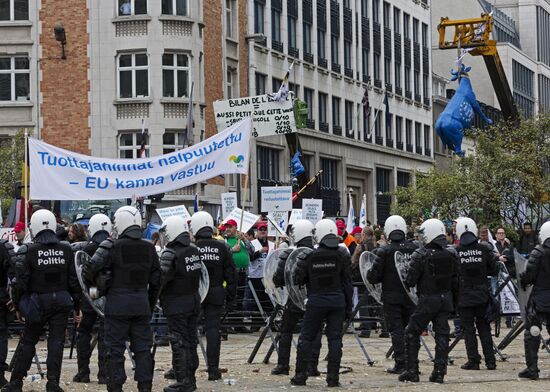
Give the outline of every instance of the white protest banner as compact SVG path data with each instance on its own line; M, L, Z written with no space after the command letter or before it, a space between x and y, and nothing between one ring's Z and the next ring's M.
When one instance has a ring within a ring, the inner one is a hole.
M272 223L268 220L268 236L276 237L277 235L281 237L282 236L281 231L283 234L286 230L288 223L288 211L273 211L268 213L268 217L270 218L273 223L275 223L280 230L280 232L274 227Z
M302 219L310 220L314 225L321 220L323 215L322 206L322 199L303 199L302 204Z
M179 206L168 207L166 208L156 209L156 211L159 216L163 222L169 217L174 216L180 216L187 220L191 219L191 216L188 211L185 205L177 205Z
M302 219L302 209L292 209L288 224L288 225L292 225L295 224L296 221Z
M259 218L258 216L246 211L242 212L241 208L235 208L222 222L224 225L228 220L232 219L236 221L239 226L240 226L241 222L241 215L242 217L242 227L238 227L236 228L241 232L245 233L252 228Z
M514 288L512 284L508 283L503 289L500 293L500 300L502 312L504 314L520 314L520 306L514 294Z
M17 240L15 236L14 228L0 228L0 239L5 239L9 241L15 248L16 252L19 246L17 246ZM26 238L22 241L25 242L29 242L31 241L30 232L27 231Z
M30 182L30 198L38 200L101 200L131 198L168 192L200 182L224 174L239 173L244 174L248 173L251 129L251 118L246 118L227 129L193 146L167 154L155 157L138 159L114 159L91 157L55 147L35 139L29 138Z
M222 213L222 219L226 219L226 218L234 209L238 207L237 198L237 194L233 192L229 193L222 193L221 195Z
M292 211L292 186L281 186L279 187L261 187L261 211L267 212L270 211Z
M246 117L253 117L253 129L252 137L258 137L290 133L296 132L296 126L294 116L292 101L289 96L287 100L278 102L271 99L266 95L260 95L258 96L239 98L221 101L215 101L213 104L215 114L217 129L221 130L226 128Z

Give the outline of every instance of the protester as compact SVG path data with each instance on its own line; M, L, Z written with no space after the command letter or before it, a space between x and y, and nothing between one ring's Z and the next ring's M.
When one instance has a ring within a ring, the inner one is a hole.
M538 243L538 239L536 234L533 229L531 222L525 222L523 226L523 230L520 236L519 242L517 247L520 254L526 255L530 254L535 247Z
M336 224L338 231L338 235L341 239L342 243L346 246L350 255L354 253L357 246L357 241L353 235L349 234L346 230L346 225L343 220L339 219L340 220L336 220Z
M88 236L86 231L86 227L84 225L77 223L70 225L68 231L68 238L69 243L83 242L88 241Z
M26 234L26 227L25 223L20 221L21 222L17 222L14 228L15 238L16 238L15 251L22 245L23 245Z

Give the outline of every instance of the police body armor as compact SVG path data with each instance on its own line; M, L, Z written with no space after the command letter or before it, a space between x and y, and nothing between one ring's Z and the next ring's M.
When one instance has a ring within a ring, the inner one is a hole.
M176 297L188 295L198 294L199 284L201 276L201 270L202 266L200 253L194 245L190 244L189 246L174 248L176 249L171 249L175 254L175 258L173 267L175 270L174 278L167 283L162 292L162 298L171 297Z
M231 252L229 247L225 242L209 238L202 239L202 238L195 243L201 257L201 260L207 269L209 277L209 290L204 302L206 302L215 305L223 305L225 299L224 278L224 268L225 258L230 256Z
M535 288L544 289L550 289L550 248L545 245L537 245L536 248L540 253L540 257L538 273L534 284Z
M110 251L111 267L111 272L112 278L110 282L110 289L116 289L120 288L127 289L147 289L150 277L150 272L153 261L149 256L151 244L141 240L135 240L124 238L115 241Z
M72 251L70 245L63 243L58 243L52 246L48 246L40 243L35 243L28 246L26 258L31 271L28 287L28 292L42 294L69 290L69 271Z
M384 273L382 279L382 296L385 302L388 302L388 297L392 297L386 292L397 292L402 294L402 300L397 303L402 303L408 296L405 292L400 278L396 269L395 260L395 253L400 252L408 258L418 248L415 244L404 240L403 242L397 243L393 242L379 250L376 256L384 258ZM393 303L393 301L389 301L389 303Z
M423 248L418 251L423 253L424 272L417 286L417 291L419 295L436 295L451 292L452 288L452 278L456 269L455 261L448 249L441 249Z
M336 249L318 248L310 255L307 266L309 278L307 284L308 297L311 294L334 292L342 288L341 273L343 266L341 251Z

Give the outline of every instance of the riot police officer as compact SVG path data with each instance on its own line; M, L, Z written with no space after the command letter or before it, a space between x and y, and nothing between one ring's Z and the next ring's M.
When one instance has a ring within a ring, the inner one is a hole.
M478 229L475 221L466 217L457 219L456 232L459 242L456 248L458 254L459 292L458 311L463 332L468 360L461 368L467 370L479 370L481 357L478 352L476 332L476 326L479 335L487 369L492 370L496 369L496 365L490 323L487 319L487 310L491 300L491 290L486 276L496 276L498 272L497 265L497 257L487 243L478 242Z
M194 237L196 245L201 255L201 260L207 268L209 276L209 291L202 304L203 314L204 314L207 346L206 351L207 355L208 379L214 381L221 378L221 373L219 369L220 350L221 344L220 327L222 314L225 302L229 305L235 302L237 287L237 271L233 259L231 250L225 242L213 238L214 225L212 216L205 210L194 213L191 219L191 231Z
M545 322L547 330L550 332L550 222L546 222L541 227L539 233L540 244L535 247L530 254L526 270L519 277L523 289L530 285L533 285L531 296L526 310L527 314L524 337L525 356L527 368L523 370L519 373L519 377L534 380L539 379L538 358L538 351L540 344L542 323Z
M78 372L73 378L73 382L90 383L90 370L89 365L92 352L92 348L91 344L93 328L96 322L99 321L97 341L98 351L98 364L99 370L97 375L99 384L106 384L104 332L103 318L99 316L87 300L82 300L81 306L82 318L78 326L77 349L77 356ZM109 238L112 228L112 224L108 216L101 214L95 214L90 218L88 228L90 239L83 247L82 250L92 257L101 243Z
M382 298L385 321L391 336L394 353L395 364L393 368L387 369L387 373L400 374L405 371L405 329L413 312L415 307L409 296L405 291L396 269L395 258L395 253L400 252L406 257L410 258L417 246L406 239L407 227L405 220L400 215L394 215L387 218L384 227L384 233L390 243L378 249L373 266L368 272L367 277L370 283L375 284L382 283Z
M78 312L79 306L80 289L75 270L73 252L69 244L59 242L55 235L56 221L54 214L44 209L35 212L30 219L30 228L33 239L32 244L24 244L19 248L16 258L16 275L14 287L14 299L21 314L25 319L25 326L21 340L17 359L11 375L11 381L3 387L1 391L21 391L24 378L32 362L36 345L45 325L48 325L47 383L46 388L48 392L64 391L59 385L63 355L63 346L69 314L73 308Z
M15 255L14 246L5 239L1 239L0 242L0 387L1 387L8 383L4 376L4 372L7 370L6 361L8 349L8 328L7 317L10 311L9 309L12 305L8 291L8 285L13 277L15 262Z
M432 382L443 383L447 365L449 338L449 329L448 318L453 309L453 295L458 291L456 251L452 248L447 248L446 233L443 223L437 219L429 219L422 224L420 229L423 234L426 244L424 248L417 249L411 256L411 261L405 283L409 287L417 286L418 304L408 323L405 332L406 371L399 376L399 381L419 382L418 354L420 345L420 336L431 320L435 334L435 352L434 369L429 379Z
M141 218L140 212L135 207L125 206L118 209L114 214L113 233L115 240L107 239L100 244L89 265L85 267L84 274L87 280L96 284L99 290L105 292L106 299L105 308L105 337L108 391L121 391L126 379L124 364L125 343L130 340L130 348L135 358L135 379L138 383L138 391L143 392L151 391L153 375L153 361L151 353L152 335L149 323L152 310L156 303L161 277L158 255L152 243L142 239Z
M200 253L197 247L192 244L187 223L183 217L173 216L166 219L159 232L164 238L166 246L161 255L160 260L163 287L160 296L160 303L167 320L172 351L172 363L177 383L164 388L164 392L188 392L196 390L196 382L195 373L199 363L197 352L197 326L200 309L200 301L199 288L202 266Z
M339 372L342 353L342 338L343 330L342 325L345 318L351 316L352 298L352 288L350 267L351 261L348 251L339 247L339 239L336 225L332 220L324 219L315 224L314 237L319 247L300 260L295 272L294 285L307 285L307 304L298 344L295 375L291 380L292 385L305 385L308 377L307 369L311 359L313 343L323 321L326 320L326 333L328 342L327 387L339 387Z
M277 365L270 373L274 375L289 374L289 367L292 336L294 330L299 321L303 318L304 312L294 304L292 300L288 298L282 317L279 331L278 354L278 361ZM305 247L313 249L313 232L314 226L309 220L299 220L294 224L290 234L296 247ZM317 368L321 345L321 330L320 328L312 345L311 361L308 364L307 372L309 377L315 377L320 375ZM279 258L277 269L273 277L273 282L276 287L285 287L285 278L284 273L287 258L294 249L293 247L283 252Z

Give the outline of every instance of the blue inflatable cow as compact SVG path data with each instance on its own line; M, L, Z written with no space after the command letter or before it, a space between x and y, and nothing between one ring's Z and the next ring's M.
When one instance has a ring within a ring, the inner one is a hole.
M478 114L489 126L493 122L483 113L472 88L468 73L472 69L462 64L460 71L452 70L451 72L452 76L451 81L459 80L459 85L458 89L437 120L435 125L437 133L445 145L459 156L464 156L464 152L461 148L464 133L464 129L470 128L474 117L474 112Z

